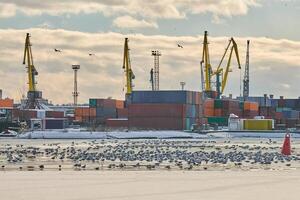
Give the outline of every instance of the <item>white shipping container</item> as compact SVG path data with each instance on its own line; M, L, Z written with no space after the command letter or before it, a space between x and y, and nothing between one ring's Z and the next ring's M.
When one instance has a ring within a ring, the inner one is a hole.
M37 110L37 118L40 119L45 119L46 117L46 111L44 110Z

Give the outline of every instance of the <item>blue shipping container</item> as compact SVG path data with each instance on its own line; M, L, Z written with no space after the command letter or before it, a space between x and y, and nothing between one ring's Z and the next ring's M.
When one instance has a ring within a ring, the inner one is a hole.
M191 92L189 91L133 91L131 95L131 103L140 103L138 104L147 103L168 103L185 104L189 104L193 103L191 101L190 94L187 94Z

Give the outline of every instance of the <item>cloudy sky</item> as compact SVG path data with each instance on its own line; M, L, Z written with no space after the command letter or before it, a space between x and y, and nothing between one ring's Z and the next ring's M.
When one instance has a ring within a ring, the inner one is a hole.
M203 31L207 30L209 34L211 61L213 68L218 64L230 37L234 37L239 46L240 58L244 68L246 41L251 39L250 54L250 91L251 95L275 94L275 96L298 97L300 93L299 81L300 75L300 1L296 0L154 0L150 1L136 0L0 0L0 75L1 79L0 86L3 90L5 96L13 97L17 102L27 89L26 67L22 64L25 36L27 32L31 33L32 46L35 65L39 72L38 81L38 89L42 90L44 97L55 103L65 103L72 102L73 75L71 65L80 63L79 82L79 102L87 102L89 97L108 97L123 98L124 76L122 69L122 58L124 38L128 36L130 49L132 67L136 75L135 89L150 89L149 72L154 63L150 50L158 50L162 51L160 74L161 89L179 89L181 80L186 82L186 89L195 90L200 90L200 63L202 52ZM245 71L237 69L236 62L234 59L225 94L240 95L240 78ZM62 49L62 53L54 52L54 48ZM181 44L185 48L178 48L177 43ZM88 55L93 52L93 56Z

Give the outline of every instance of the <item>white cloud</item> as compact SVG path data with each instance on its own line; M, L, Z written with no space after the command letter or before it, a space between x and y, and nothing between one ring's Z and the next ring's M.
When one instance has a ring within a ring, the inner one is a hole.
M212 13L214 17L214 20L220 17L228 17L247 14L249 7L259 6L258 5L259 0L209 0L211 1L203 0L154 0L150 1L132 0L52 0L46 0L42 1L30 0L2 0L2 9L0 9L0 16L11 16L15 14L16 10L18 10L26 15L38 15L45 13L51 15L90 13L101 13L107 16L113 16L115 17L128 15L132 17L138 17L143 18L147 21L160 18L171 19L176 19L185 18L187 14L193 14Z
M119 28L158 28L158 25L154 22L150 22L143 20L138 20L130 16L122 16L117 18L113 21L113 25Z
M6 3L0 3L0 18L6 18L14 16L16 13L16 8L14 4Z
M202 51L202 36L165 36L161 35L149 36L140 34L132 35L124 35L117 33L86 33L73 31L44 29L17 30L13 29L0 30L0 68L1 86L5 93L16 99L20 99L20 90L24 91L26 84L26 67L22 65L24 42L26 32L30 32L32 36L31 40L33 44L32 48L36 68L40 73L38 77L38 88L42 90L45 97L51 99L54 103L72 102L73 76L71 65L77 63L81 65L79 73L79 102L87 102L89 97L107 97L124 98L123 94L124 77L122 71L122 59L124 38L129 36L129 42L132 66L136 76L135 89L150 89L149 72L153 64L153 58L150 54L151 50L158 49L162 52L160 63L160 77L161 89L180 89L179 81L186 81L186 89L200 90L200 74L199 63ZM261 95L265 93L295 97L300 93L298 83L300 71L300 57L298 49L300 49L300 42L288 40L277 40L262 38L235 38L239 46L241 62L244 63L246 43L247 39L251 39L250 50L250 92L254 95ZM229 37L209 37L211 58L211 63L215 69L223 53ZM239 86L240 74L236 66L237 61L233 60L232 72L229 76L229 80L225 92L239 95ZM54 53L54 48L62 49L62 53ZM184 48L178 48L177 43L183 44ZM283 89L283 83L290 86ZM91 51L96 56L88 56Z

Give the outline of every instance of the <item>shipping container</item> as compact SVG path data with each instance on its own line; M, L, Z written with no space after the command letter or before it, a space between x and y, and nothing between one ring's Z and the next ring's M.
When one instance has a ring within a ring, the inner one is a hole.
M272 130L272 122L273 124L272 120L266 119L261 119L257 120L253 119L246 119L248 120L243 120L244 126L243 124L244 130Z
M37 110L25 110L13 109L12 112L12 117L14 120L27 121L33 118L37 118Z
M119 109L123 109L125 106L125 102L122 100L116 100L116 108Z
M183 114L184 110L184 106L181 104L132 104L128 106L129 118L134 117L170 117L177 118L175 117L181 118L185 115Z
M89 99L89 107L97 107L97 99Z
M228 118L226 117L207 117L208 124L215 124L219 126L228 126Z
M128 108L120 108L118 109L117 110L117 118L128 118Z
M183 123L183 119L178 117L178 118L172 117L174 118L168 117L130 117L128 121L129 121L129 127L132 128L146 129L165 130L183 130L184 128Z
M247 97L245 100L244 97L238 97L237 99L242 101L244 100L250 102L254 102L258 103L259 106L270 106L272 105L271 101L272 100L268 98L270 97L266 97L262 96L263 97Z
M213 117L214 115L214 109L208 108L204 108L204 117Z
M12 99L7 98L5 99L0 99L0 108L13 108L14 100Z
M116 118L117 116L117 110L116 108L104 107L97 107L96 110L96 117L112 118Z
M63 129L67 127L67 120L63 118L64 119L54 118L46 118L44 122L45 123L44 128L47 129Z
M96 108L81 107L77 107L76 109L75 107L75 116L87 117L92 116L90 117L95 117L96 115Z
M244 110L243 113L242 117L243 115L243 117L248 119L252 119L260 114L258 113L260 112L253 110Z
M259 106L258 103L254 102L245 101L244 104L244 110L247 111L258 111L259 110Z
M201 92L185 91L179 91L175 90L173 91L133 91L131 95L131 103L134 104L153 103L153 104L157 103L162 104L166 103L167 104L197 104L197 99L201 96Z
M125 119L123 118L121 119L108 119L106 120L106 124L108 127L117 128L128 128L129 123L128 120L129 119Z
M49 118L61 118L65 117L65 116L63 111L46 111L46 117Z
M91 98L93 99L89 99L89 106L93 108L97 107L112 108L124 108L124 102L123 100L109 99L101 99Z

